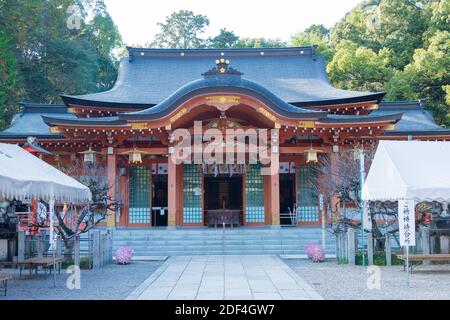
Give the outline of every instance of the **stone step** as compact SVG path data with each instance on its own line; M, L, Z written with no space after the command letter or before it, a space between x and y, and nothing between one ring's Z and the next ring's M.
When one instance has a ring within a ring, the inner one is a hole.
M133 229L115 230L113 236L113 251L122 246L132 246L135 256L159 256L223 254L305 254L305 247L311 243L320 243L322 238L322 230L316 227L279 229L242 227L233 229L226 229L224 234L222 229L198 228L189 229L167 230L163 228L145 229ZM326 254L334 254L334 239L331 233L326 233Z

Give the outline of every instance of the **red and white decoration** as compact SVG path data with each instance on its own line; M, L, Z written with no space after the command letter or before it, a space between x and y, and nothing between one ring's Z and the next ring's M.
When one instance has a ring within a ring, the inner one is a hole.
M295 173L296 168L295 163L296 162L280 162L279 167L279 173Z
M155 175L163 175L168 174L168 164L166 163L153 163L152 166L152 174Z

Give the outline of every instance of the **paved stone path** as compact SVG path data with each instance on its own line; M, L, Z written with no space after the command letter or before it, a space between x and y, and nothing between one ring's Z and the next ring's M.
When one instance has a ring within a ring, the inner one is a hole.
M178 256L170 258L135 290L126 299L139 300L179 300L203 300L207 299L218 300L268 300L285 299L289 300L312 299L323 299L320 295L291 269L278 256L232 255L228 256L192 256L186 257Z

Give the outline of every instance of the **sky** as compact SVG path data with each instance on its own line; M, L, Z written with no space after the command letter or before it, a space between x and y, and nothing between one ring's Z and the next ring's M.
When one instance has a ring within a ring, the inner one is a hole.
M206 0L105 0L108 10L119 30L126 45L144 45L152 40L155 34L159 31L158 22L163 22L172 12L184 9L192 11L197 14L207 15L211 23L202 37L213 37L219 33L221 28L226 28L242 38L251 37L279 38L285 41L289 40L292 35L299 31L303 30L312 24L322 24L327 27L331 27L356 5L362 0L225 0L220 1Z

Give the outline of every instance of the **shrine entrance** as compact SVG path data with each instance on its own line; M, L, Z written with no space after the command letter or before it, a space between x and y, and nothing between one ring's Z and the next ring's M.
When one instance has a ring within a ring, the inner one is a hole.
M224 174L215 176L213 175L204 175L204 199L205 225L212 226L222 225L224 223L230 226L235 226L242 225L243 199L242 190L243 192L243 175L235 175L231 176Z
M153 174L152 177L152 206L151 204L152 212L152 217L151 221L153 226L168 226L168 196L167 192L168 188L168 184L167 175L157 175Z
M294 226L297 224L296 207L296 202L295 173L280 173L279 183L280 185L280 225L285 226Z

